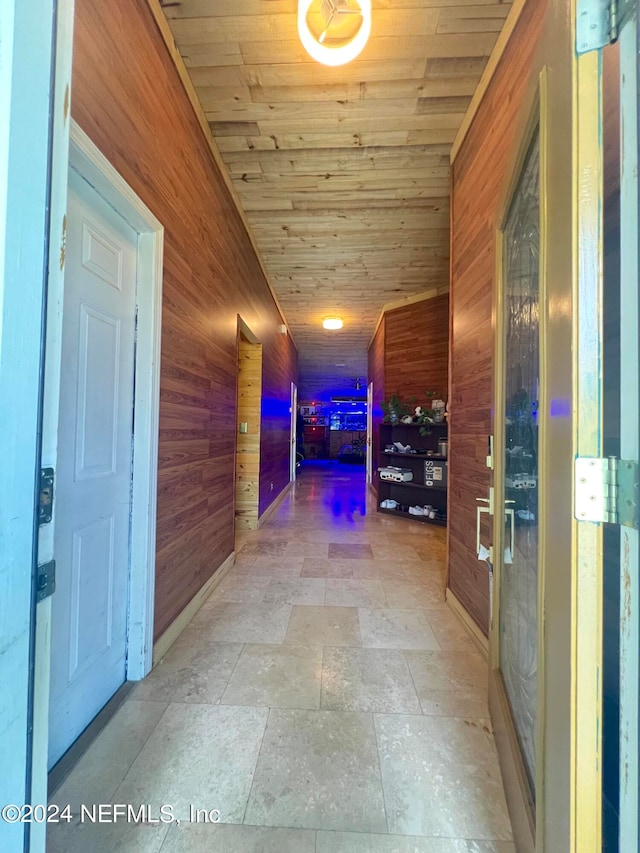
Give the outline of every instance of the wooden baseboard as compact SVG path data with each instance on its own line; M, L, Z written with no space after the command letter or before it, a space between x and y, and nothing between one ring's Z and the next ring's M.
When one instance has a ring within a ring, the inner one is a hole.
M258 520L258 528L262 527L272 516L277 510L291 489L293 484L291 481L262 514Z
M155 666L168 651L178 638L213 591L220 583L235 563L235 550L216 571L212 577L206 582L162 635L158 639L153 645L152 666Z
M488 660L489 654L489 646L488 639L471 616L463 605L449 587L446 591L446 602L455 615L456 615L472 638L484 658Z

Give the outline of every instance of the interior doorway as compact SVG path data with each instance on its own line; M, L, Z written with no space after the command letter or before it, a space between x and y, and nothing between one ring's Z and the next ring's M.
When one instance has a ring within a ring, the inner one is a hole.
M373 484L373 399L374 387L373 382L369 382L367 390L366 415L366 422L367 426L366 433L366 480L367 484Z
M295 482L297 474L298 454L297 444L298 442L297 430L298 420L297 385L291 382L291 399L290 412L291 416L290 425L290 482Z
M38 610L35 722L38 762L48 750L47 767L52 768L124 682L141 678L151 669L154 595L163 231L162 226L77 125L72 123L70 138L65 275L61 292L49 286L42 462L55 470L55 496L52 521L41 528L41 548L50 540L57 567L56 592Z
M235 483L235 524L237 530L256 530L259 524L259 500L262 378L262 346L242 318L238 317L237 348L237 421Z

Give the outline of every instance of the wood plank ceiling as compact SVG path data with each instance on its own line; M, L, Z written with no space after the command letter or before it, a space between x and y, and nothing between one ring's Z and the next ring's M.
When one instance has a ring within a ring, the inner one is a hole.
M274 290L283 309L300 354L300 399L325 398L348 391L356 377L365 380L367 348L383 304L448 284L450 148L509 9L509 4L478 0L373 0L372 34L362 54L349 65L333 68L318 64L304 51L297 34L297 0L164 0L163 9L218 146L239 195ZM322 330L322 317L336 313L344 318L344 329L334 333Z

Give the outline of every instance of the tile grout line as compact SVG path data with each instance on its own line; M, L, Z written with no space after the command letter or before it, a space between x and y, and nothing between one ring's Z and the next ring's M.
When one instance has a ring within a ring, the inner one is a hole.
M110 802L114 799L119 789L123 785L148 743L154 733L167 713L171 704L176 704L178 703L165 702L166 707L160 716L142 745L135 758L129 767L124 776L116 786L108 800Z
M265 724L255 765L253 770L251 783L244 810L242 820L240 825L244 826L246 818L247 812L255 782L256 774L263 748L266 733L269 723L272 710L270 706L267 710L267 715Z
M225 683L224 687L215 705L221 706L223 703L224 696L229 686L232 677L236 670L241 658L244 653L247 643L242 643L238 656ZM205 704L210 704L208 703L202 703Z
M321 676L320 691L319 710L322 710L323 693L324 687L325 665L325 657L327 646L323 645L322 649L322 653Z
M387 828L387 834L391 835L389 820L389 813L387 805L387 800L385 792L382 769L382 761L376 721L377 714L372 712L372 722L378 757L378 764L380 776L380 782L383 801L383 805L385 814L385 820Z
M402 649L402 652L414 689L417 698L421 713L421 716L425 716L424 712L424 708L421 700L409 661L407 657L407 650Z

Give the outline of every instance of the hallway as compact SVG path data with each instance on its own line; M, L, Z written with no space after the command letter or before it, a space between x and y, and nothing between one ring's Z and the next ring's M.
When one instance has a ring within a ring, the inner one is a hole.
M102 851L241 853L515 853L486 703L487 665L444 600L445 530L377 514L361 468L310 463L267 525L238 537L237 561L160 664L138 685L51 799L72 806L74 822L49 826L47 851ZM79 803L148 804L157 818L161 804L169 804L182 825L79 822ZM188 823L190 807L220 810L220 825Z

